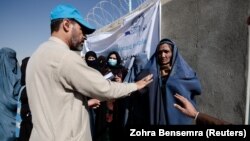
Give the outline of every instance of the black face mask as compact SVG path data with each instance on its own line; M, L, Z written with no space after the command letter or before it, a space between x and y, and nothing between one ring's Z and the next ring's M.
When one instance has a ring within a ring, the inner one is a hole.
M88 66L93 68L96 69L97 69L98 63L97 65L97 60L91 60L93 61L86 60L86 62Z

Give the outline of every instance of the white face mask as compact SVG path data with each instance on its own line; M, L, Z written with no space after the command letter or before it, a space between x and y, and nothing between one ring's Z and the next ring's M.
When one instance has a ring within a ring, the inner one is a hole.
M118 65L117 64L117 60L115 59L108 59L108 63L112 66Z

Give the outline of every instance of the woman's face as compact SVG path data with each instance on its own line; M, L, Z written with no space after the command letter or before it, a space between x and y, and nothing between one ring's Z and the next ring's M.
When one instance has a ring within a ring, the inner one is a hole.
M114 81L122 83L122 73L118 73L114 75L115 77L114 76Z
M88 61L92 61L96 60L95 57L91 56L90 55L87 59Z
M172 53L171 46L167 44L164 44L160 45L158 52L158 57L160 65L166 65L171 63Z
M111 54L113 55L110 55L108 61L109 65L114 66L118 65L117 64L117 56L115 54Z
M111 54L113 55L110 55L109 59L112 59L117 60L117 58L115 54Z

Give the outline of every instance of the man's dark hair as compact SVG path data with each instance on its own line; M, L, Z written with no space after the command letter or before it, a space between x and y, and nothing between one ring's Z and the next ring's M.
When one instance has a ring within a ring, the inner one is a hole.
M58 31L61 23L62 23L63 19L63 18L59 19L56 19L51 21L50 27L51 29L51 35L52 33L52 32L57 31Z
M52 33L52 32L60 30L59 29L60 25L63 21L64 18L58 18L60 19L56 19L52 20L50 25L51 31L51 35ZM70 21L74 23L79 23L77 24L82 25L74 19L70 18L69 19ZM82 30L83 30L82 26L81 29Z

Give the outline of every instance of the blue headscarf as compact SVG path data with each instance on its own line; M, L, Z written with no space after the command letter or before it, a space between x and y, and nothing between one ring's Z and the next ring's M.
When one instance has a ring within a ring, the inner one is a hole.
M9 48L3 48L1 49L0 50L0 114L0 140L8 141L15 140L15 130L16 124L15 120L17 112L17 102L19 91L21 87L20 81L21 77L21 73L19 65L16 58L16 52L13 50Z
M201 85L198 79L196 73L192 69L186 62L179 53L177 48L174 42L168 39L164 39L159 42L156 51L150 59L143 70L137 78L139 79L150 73L153 74L153 82L146 88L139 93L141 93L139 97L140 99L135 100L134 103L135 105L131 108L136 109L136 106L143 107L133 112L131 119L139 117L143 118L134 122L134 123L143 121L145 122L141 124L152 125L185 125L192 124L192 119L187 117L178 110L172 105L179 102L173 97L177 93L185 97L189 100L195 105L195 98L194 100L195 95L199 95L201 92ZM172 46L172 57L171 61L172 67L169 76L166 80L166 85L162 85L162 80L160 72L160 67L158 63L157 52L161 44L168 44ZM137 113L143 115L141 116L135 115Z

